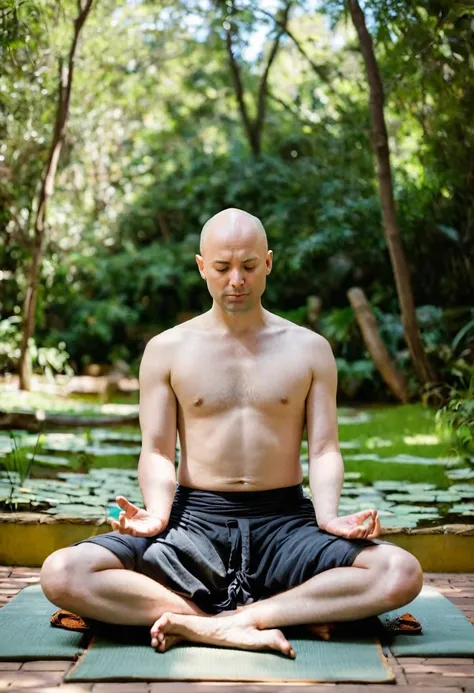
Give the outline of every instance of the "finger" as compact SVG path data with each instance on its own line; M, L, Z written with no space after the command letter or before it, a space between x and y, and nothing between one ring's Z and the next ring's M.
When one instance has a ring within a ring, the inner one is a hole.
M365 513L365 517L362 521L363 526L369 529L370 533L375 527L375 523L377 515L377 510L373 509L368 509L370 510L362 511L361 520Z
M374 513L371 519L369 530L367 538L372 538L370 537L376 536L377 528L378 523L379 525L378 515L377 511L374 511Z
M367 519L368 517L372 516L373 510L374 509L365 509L367 510L363 510L356 513L356 517L357 519L360 523Z
M380 519L377 515L375 523L375 527L373 531L369 537L367 538L374 538L380 535L381 531Z
M125 511L128 517L131 517L139 511L139 508L133 504L124 497L119 495L116 499L117 504Z
M366 524L364 520L364 527L367 531L367 533L369 533L374 530L375 525L375 521L373 515L370 515Z

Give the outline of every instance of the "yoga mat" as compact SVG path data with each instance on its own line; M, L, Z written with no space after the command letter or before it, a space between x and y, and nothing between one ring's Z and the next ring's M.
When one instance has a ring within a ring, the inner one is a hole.
M396 680L378 641L374 635L344 636L328 642L305 637L290 637L289 629L285 629L285 635L290 641L296 653L296 659L290 659L276 652L266 651L248 651L183 642L164 653L155 652L149 643L126 644L95 635L88 649L65 677L65 681L110 681L122 679L135 680L190 680L301 682L390 682Z
M50 625L50 617L58 607L51 603L44 594L40 585L33 585L25 588L0 609L0 660L19 660L23 661L38 659L76 659L78 654L83 651L82 642L86 640L81 633L55 628Z
M446 598L434 587L425 585L419 595L411 602L402 608L382 614L377 617L382 625L386 619L393 618L406 612L410 613L419 620L423 628L422 633L417 635L401 635L391 636L388 632L384 638L394 656L439 656L474 657L474 627L459 609Z

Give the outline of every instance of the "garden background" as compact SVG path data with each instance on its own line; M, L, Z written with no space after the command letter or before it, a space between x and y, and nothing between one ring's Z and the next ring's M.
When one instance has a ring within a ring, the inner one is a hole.
M407 524L472 514L473 483L474 211L474 53L474 7L468 2L370 0L290 1L205 0L166 2L139 0L4 0L0 8L0 346L1 501L4 508L86 512L106 511L114 497L95 493L89 470L121 467L133 481L139 452L137 375L144 348L150 337L209 308L212 302L195 264L200 231L206 220L225 207L243 208L263 220L275 264L262 301L267 309L323 334L333 346L339 374L340 431L346 470L346 508L367 507L367 493L389 522L400 504ZM55 429L54 416L135 416L127 425L101 429L82 421ZM414 483L408 502L388 496L400 494L400 479ZM84 489L78 504L63 481ZM20 410L33 416L26 421L10 417Z

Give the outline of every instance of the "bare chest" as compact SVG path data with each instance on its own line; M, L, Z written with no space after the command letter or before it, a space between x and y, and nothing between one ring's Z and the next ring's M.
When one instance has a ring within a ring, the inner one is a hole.
M183 412L193 415L202 416L242 407L254 408L268 414L287 413L291 410L299 410L303 406L311 384L311 372L297 350L283 346L270 345L266 348L250 348L240 345L212 345L208 342L195 344L181 352L172 375L172 385Z

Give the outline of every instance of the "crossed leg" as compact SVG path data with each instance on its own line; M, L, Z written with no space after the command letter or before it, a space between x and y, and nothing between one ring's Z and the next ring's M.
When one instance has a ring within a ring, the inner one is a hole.
M361 619L403 606L410 602L420 593L423 583L423 574L420 564L412 554L394 545L378 544L364 549L358 554L351 567L333 568L317 575L300 585L278 595L241 607L234 613L225 618L216 619L171 613L164 613L152 627L152 645L162 652L183 639L199 642L244 649L275 649L290 657L295 656L290 644L278 627L303 624L312 624Z
M44 593L51 602L64 609L80 615L109 623L129 625L152 625L166 610L176 614L207 615L191 601L173 592L158 582L140 573L126 569L118 557L106 548L87 541L81 545L59 549L46 558L41 569L40 582Z
M278 627L301 624L319 624L363 618L405 605L418 595L424 582L421 567L413 555L395 546L381 544L366 548L358 554L352 566L328 570L285 592L240 608L235 612L223 612L212 618L193 603L146 576L126 569L120 561L109 549L89 543L78 546L62 549L51 554L44 562L41 573L41 585L47 597L60 607L81 615L111 623L137 625L151 625L152 645L162 652L183 639L199 642L244 649L274 649L293 657L291 646Z

